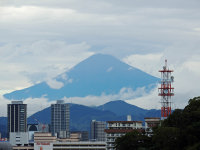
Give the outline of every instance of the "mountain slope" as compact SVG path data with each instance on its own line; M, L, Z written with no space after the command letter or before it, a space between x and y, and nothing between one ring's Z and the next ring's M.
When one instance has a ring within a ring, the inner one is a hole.
M132 116L132 120L143 121L145 117L160 117L160 110L153 110L155 109L149 110L143 109L139 107L135 106L119 100L120 101L112 101L98 107L90 107L82 105L74 104L70 104L70 128L72 131L77 130L85 130L89 131L90 127L90 124L91 120L106 121L121 120L125 120L127 119L126 115L130 115ZM28 122L31 123L36 123L34 119L32 118L36 118L39 122L46 123L50 124L51 120L51 116L50 107L47 108L34 114L28 118Z
M103 121L122 120L126 120L126 116L128 115L132 115L132 120L140 121L144 121L144 117L160 117L160 110L148 110L140 108L122 101L112 101L110 102L105 104L98 107L91 107L75 104L70 104L70 130L73 131L88 131L90 130L90 126L91 120ZM39 123L34 120L36 119L41 123L50 124L51 122L51 112L50 107L47 108L34 114L28 118L28 123ZM0 117L0 131L4 137L6 136L7 118L5 117Z
M115 114L120 115L126 115L131 114L129 115L133 114L133 112L138 114L146 112L147 110L141 108L134 105L129 104L121 100L117 100L115 101L111 101L103 105L98 106L97 109L102 110L108 110L115 113Z
M110 111L114 113L119 116L124 116L131 115L133 120L139 120L144 121L144 118L147 117L160 117L160 110L153 109L149 110L138 107L134 105L129 104L124 101L120 100L115 100L117 101L111 101L103 105L101 105L97 107L96 108L100 110Z
M130 88L134 90L140 87L146 87L146 91L150 90L154 87L158 80L158 78L152 76L140 70L130 66L122 62L114 57L109 55L98 54L92 56L81 62L69 71L62 74L58 76L53 79L55 82L59 82L62 86L60 89L49 86L46 82L42 82L38 84L32 86L28 88L12 92L4 95L8 99L13 99L20 100L25 99L29 97L35 98L46 97L50 100L62 99L64 97L84 97L89 95L100 96L102 93L107 94L117 94L123 88Z
M1 137L7 137L7 117L0 117L0 129Z
M119 116L118 116L112 112L108 111L103 111L93 108L81 105L74 104L70 104L70 127L71 131L76 130L88 130L88 132L90 128L90 124L91 120L105 121L110 120L120 120L123 118ZM36 118L39 122L43 123L47 123L50 124L51 122L51 111L50 107L47 108L34 114L28 118L28 123L37 123L34 118Z

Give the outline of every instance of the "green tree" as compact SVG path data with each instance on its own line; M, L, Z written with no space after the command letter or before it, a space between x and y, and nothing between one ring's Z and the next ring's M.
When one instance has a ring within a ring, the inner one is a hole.
M200 138L200 97L196 97L194 98L189 100L188 105L182 110L175 110L168 118L163 121L161 127L155 130L153 138L153 141L158 149L164 149L169 150L167 149L182 150L186 150L190 148L197 147L199 146Z
M137 150L144 149L142 150L148 149L153 146L152 145L151 138L136 130L132 131L134 132L130 132L123 136L116 139L115 144L115 146L116 150Z
M154 129L152 137L148 137L143 133L136 131L127 134L117 139L115 143L115 148L118 150L200 150L200 97L193 97L195 98L189 100L188 104L183 110L179 109L175 110L168 118L161 122L161 126Z
M175 127L161 127L157 129L154 132L153 138L152 141L154 144L156 149L169 150L177 150L181 149L181 142L179 141L180 137L179 139L180 133L180 129Z

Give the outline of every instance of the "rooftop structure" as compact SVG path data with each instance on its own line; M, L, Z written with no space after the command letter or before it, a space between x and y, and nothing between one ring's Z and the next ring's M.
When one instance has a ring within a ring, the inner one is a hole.
M50 143L55 142L57 138L54 136L53 137L51 133L37 132L35 132L34 135L34 143Z

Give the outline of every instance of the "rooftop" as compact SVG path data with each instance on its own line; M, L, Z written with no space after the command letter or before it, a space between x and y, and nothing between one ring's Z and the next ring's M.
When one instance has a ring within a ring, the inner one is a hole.
M142 121L107 121L107 123L142 123Z
M23 101L12 101L12 104L23 104Z
M140 132L144 129L105 129L104 131L107 133L126 133L131 132L135 130L140 131Z

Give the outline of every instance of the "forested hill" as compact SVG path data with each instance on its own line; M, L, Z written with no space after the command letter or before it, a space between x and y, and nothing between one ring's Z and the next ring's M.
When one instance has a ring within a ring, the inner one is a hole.
M179 109L176 109L168 118L161 122L161 126L155 129L154 128L153 136L149 137L144 134L140 133L136 131L125 135L125 136L121 137L116 140L116 146L118 150L137 150L141 149L146 150L200 150L200 97L196 97L194 98L189 100L188 104L183 110Z

